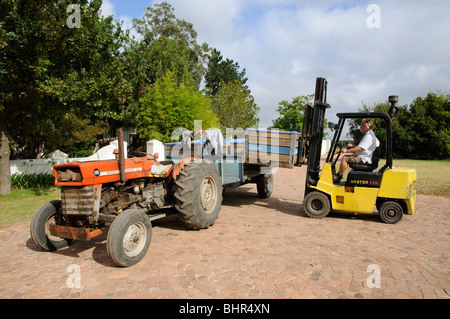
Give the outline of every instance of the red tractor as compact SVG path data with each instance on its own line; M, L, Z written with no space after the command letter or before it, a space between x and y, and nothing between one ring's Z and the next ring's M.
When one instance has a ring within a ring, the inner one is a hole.
M61 199L45 203L34 215L31 222L31 239L41 248L48 251L53 251L66 246L73 240L89 240L101 234L103 227L111 225L107 235L106 245L108 254L118 266L130 266L138 262L145 256L150 244L152 233L151 221L171 214L174 206L181 219L189 228L196 229L208 228L214 223L221 208L222 198L222 181L214 164L203 160L198 160L193 157L181 160L176 166L172 161L158 161L158 155L125 159L123 145L123 132L118 130L119 149L115 150L116 160L108 160L70 163L54 166L55 184L61 187Z

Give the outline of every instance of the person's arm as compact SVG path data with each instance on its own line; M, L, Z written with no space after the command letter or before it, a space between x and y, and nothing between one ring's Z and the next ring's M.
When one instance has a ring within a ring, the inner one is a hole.
M354 146L348 149L345 149L345 147L342 151L343 154L350 153L354 153L359 152L363 150L364 149L359 146Z

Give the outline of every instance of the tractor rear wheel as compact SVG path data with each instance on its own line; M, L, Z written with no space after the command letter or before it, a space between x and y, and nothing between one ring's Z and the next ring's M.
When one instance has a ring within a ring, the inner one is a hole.
M55 218L59 212L61 205L61 200L55 200L46 203L39 208L35 213L32 218L30 228L30 233L32 241L39 247L44 250L49 251L55 251L58 249L68 246L72 241L71 239L66 239L50 235L49 226L51 224L56 225L56 221Z
M323 218L329 214L331 206L329 198L324 194L320 192L315 191L308 194L305 198L303 202L304 207L304 211L307 216L318 219Z
M221 178L214 164L208 162L195 160L186 164L181 172L179 179L176 181L177 189L174 195L176 199L175 206L179 213L179 217L188 228L195 229L200 229L207 228L213 225L218 216L221 207L223 190Z
M152 225L147 215L141 211L133 209L129 209L124 211L118 216L113 221L108 232L106 245L108 254L117 266L128 267L139 262L145 255L148 250L150 244L152 233Z

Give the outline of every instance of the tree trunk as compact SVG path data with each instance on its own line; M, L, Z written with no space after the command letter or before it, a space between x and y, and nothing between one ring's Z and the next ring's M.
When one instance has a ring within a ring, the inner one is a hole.
M0 195L6 195L11 193L11 184L10 163L10 155L9 140L6 133L6 124L3 118L0 122Z

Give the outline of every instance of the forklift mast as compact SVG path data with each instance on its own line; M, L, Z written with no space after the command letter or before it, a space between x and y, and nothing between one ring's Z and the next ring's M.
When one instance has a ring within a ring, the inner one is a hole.
M325 112L330 106L327 102L327 79L319 77L316 80L314 106L306 105L305 107L302 134L299 140L299 148L297 160L297 165L300 166L307 163L307 171L305 193L305 197L308 192L310 185L316 185L320 174L320 163L322 140L324 128Z

